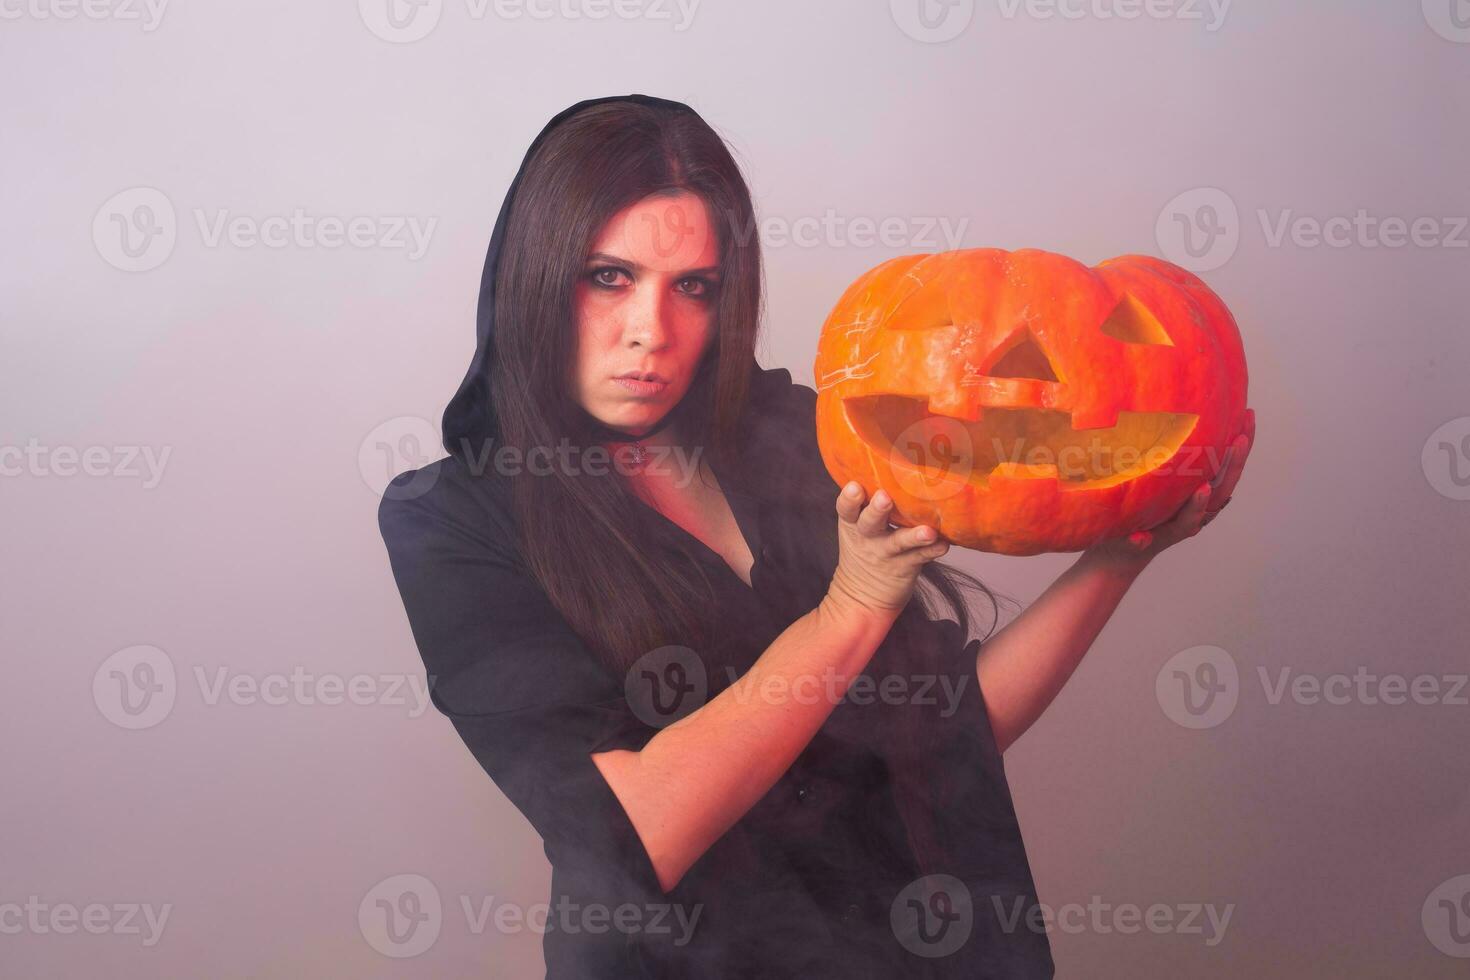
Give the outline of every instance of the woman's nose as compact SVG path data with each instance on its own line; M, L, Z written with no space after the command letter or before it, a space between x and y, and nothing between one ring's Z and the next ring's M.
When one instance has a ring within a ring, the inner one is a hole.
M625 338L629 343L650 350L660 350L668 344L672 334L668 320L670 309L662 290L655 288L640 288L632 299L625 327Z

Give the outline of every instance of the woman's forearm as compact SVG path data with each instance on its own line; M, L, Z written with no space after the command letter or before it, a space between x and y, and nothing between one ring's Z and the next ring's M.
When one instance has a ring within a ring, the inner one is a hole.
M624 808L644 844L664 892L671 890L695 861L769 790L809 743L874 654L897 617L854 607L829 594L817 608L790 624L741 678L706 704L657 733L640 751L614 750L591 756Z
M1017 740L1045 710L1068 680L1136 577L1147 564L1148 558L1125 558L1086 551L1021 614L982 645L976 664L977 675L996 743L1002 752Z

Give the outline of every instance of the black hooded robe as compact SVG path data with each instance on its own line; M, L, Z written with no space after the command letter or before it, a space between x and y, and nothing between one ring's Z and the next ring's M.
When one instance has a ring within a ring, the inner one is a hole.
M1009 789L974 672L979 640L966 642L953 621L929 621L912 602L857 684L779 781L665 895L635 829L589 756L612 748L639 749L658 732L626 700L624 682L602 666L546 598L518 554L508 478L460 454L399 475L384 492L379 525L437 709L448 717L481 766L541 835L553 873L544 940L548 978L842 978L1050 978L1055 971ZM815 390L753 362L745 427L755 451L741 457L741 473L716 472L755 561L748 587L714 551L656 511L654 548L696 556L719 589L722 621L730 625L717 650L705 651L710 698L757 658L792 621L818 604L837 557L815 542L807 529L833 516L837 487L823 468L815 441ZM926 761L949 777L931 795L933 830L944 847L944 864L924 875L894 800L889 733L898 710L924 710L931 737ZM444 420L445 445L492 429L487 372L493 350L494 272L519 172L500 210L481 282L478 349ZM893 642L900 631L944 652L938 677L894 675ZM910 698L900 707L878 693L896 676ZM525 155L562 119L605 98L570 106L551 120ZM683 104L633 95L617 97L693 112Z

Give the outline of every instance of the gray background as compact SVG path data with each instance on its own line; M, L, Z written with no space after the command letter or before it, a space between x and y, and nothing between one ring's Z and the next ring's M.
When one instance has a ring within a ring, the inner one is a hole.
M393 687L421 670L374 522L379 489L393 471L434 459L434 426L471 353L477 280L495 211L528 143L551 114L581 98L638 91L689 101L732 142L765 224L769 313L760 356L808 384L820 323L849 280L889 256L959 246L1041 247L1091 262L1134 251L1193 261L1235 312L1246 346L1259 439L1230 511L1147 569L1052 708L1005 758L1042 900L1049 905L1234 905L1223 939L1177 930L1123 934L1085 918L1051 934L1061 977L1462 977L1469 964L1437 899L1470 891L1470 706L1384 702L1355 691L1340 704L1272 694L1260 676L1432 675L1445 693L1466 670L1469 250L1453 219L1470 214L1470 5L1461 0L1241 0L1219 22L1204 4L1162 3L1132 20L1104 0L1054 8L989 0L931 7L925 29L910 2L700 2L687 24L673 4L633 3L598 19L591 7L427 5L409 42L385 26L384 3L170 3L155 22L144 8L29 0L0 9L3 384L0 388L3 698L0 750L0 961L12 976L537 976L540 935L468 920L460 901L527 908L546 899L550 875L534 833L483 774L445 720ZM1232 711L1196 729L1172 720L1168 678L1203 645L1237 669ZM381 953L372 909L416 874L442 899L437 938L413 957ZM1074 559L951 553L1001 592L1029 601ZM1360 228L1330 246L1303 233L1272 241L1281 218L1322 221L1358 214L1436 223L1399 248ZM366 219L366 239L334 248L303 232L271 247L244 234L298 208L314 220ZM295 672L314 682L366 685L358 704L272 687ZM151 946L111 909L131 902L171 911ZM97 934L52 928L52 908L107 905ZM433 226L422 255L382 239L398 218ZM1182 253L1181 225L1218 231L1202 255ZM856 218L901 228L901 241L869 242ZM219 216L242 219L234 240L209 234ZM923 228L941 217L962 233L953 243ZM44 903L38 925L2 907ZM167 463L149 479L143 449Z

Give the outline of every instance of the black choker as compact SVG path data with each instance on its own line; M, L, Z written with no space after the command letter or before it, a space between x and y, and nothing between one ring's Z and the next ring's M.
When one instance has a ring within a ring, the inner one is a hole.
M649 429L636 436L611 428L584 411L583 412L595 441L631 444L632 448L631 462L638 467L648 459L649 452L643 441L669 427L676 419L688 398L686 391L686 396Z

